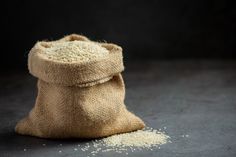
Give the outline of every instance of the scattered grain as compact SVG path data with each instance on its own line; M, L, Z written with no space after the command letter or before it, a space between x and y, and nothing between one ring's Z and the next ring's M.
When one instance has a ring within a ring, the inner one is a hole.
M150 128L146 128L145 130L139 130L134 132L128 133L119 134L97 140L97 139L91 142L91 144L87 143L80 150L85 152L87 151L88 155L93 156L97 155L99 153L111 152L121 153L125 153L125 155L128 155L130 151L131 152L139 151L144 150L148 150L153 151L155 148L160 149L160 145L170 142L170 137L164 133L154 129Z
M187 137L188 139L189 135L185 134L187 135L181 135L181 137Z
M163 133L153 129L151 130L139 130L135 132L122 134L111 136L107 138L104 138L102 141L108 146L114 147L115 146L121 147L125 147L129 146L134 147L149 148L156 145L159 145L167 143L167 139L170 137ZM132 149L135 150L135 149L136 148Z

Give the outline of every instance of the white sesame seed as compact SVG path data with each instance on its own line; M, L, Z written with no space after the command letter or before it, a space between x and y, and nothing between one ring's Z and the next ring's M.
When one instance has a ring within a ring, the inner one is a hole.
M126 146L137 147L149 148L153 145L158 145L167 143L167 139L170 137L160 132L157 133L156 130L151 130L153 131L147 130L148 131L142 130L138 130L138 131L130 133L127 133L115 135L105 138L102 140L106 145L111 146L116 146L123 147L121 146L128 147ZM133 152L135 149L136 148L133 148Z
M92 42L82 41L69 41L65 42L55 42L41 43L41 45L45 48L43 52L40 52L45 55L48 59L55 60L63 62L77 62L88 61L92 59L97 59L95 58L103 57L109 54L109 51L103 47L98 44Z
M150 128L149 129L139 130L134 132L119 134L111 136L97 140L95 140L90 143L86 143L84 144L86 145L79 149L82 151L88 151L87 154L89 156L93 156L98 155L99 152L104 153L113 151L111 152L120 153L118 154L124 153L124 155L128 155L128 152L133 152L140 151L144 149L152 151L154 150L154 148L160 149L160 145L170 142L170 137L163 132ZM74 149L75 150L78 148Z

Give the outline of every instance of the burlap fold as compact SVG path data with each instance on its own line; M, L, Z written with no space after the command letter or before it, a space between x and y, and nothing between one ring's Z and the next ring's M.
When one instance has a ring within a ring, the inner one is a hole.
M15 130L17 133L47 138L95 138L107 136L114 134L128 132L143 128L144 124L143 121L127 110L124 104L125 90L123 79L121 73L124 69L121 47L114 44L102 43L96 43L109 50L109 55L98 59L80 63L66 63L47 59L42 53L44 42L38 42L32 49L29 54L28 61L28 67L31 74L38 78L38 93L34 108L31 111L27 117L23 119L16 125ZM65 42L75 40L82 40L88 42L94 42L83 36L74 34L58 40L58 42Z

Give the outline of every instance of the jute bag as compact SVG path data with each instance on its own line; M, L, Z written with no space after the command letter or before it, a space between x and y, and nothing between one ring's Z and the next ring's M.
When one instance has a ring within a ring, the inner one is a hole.
M27 117L18 122L15 128L15 131L20 134L29 135L46 138L94 138L103 137L119 133L129 132L144 128L143 121L127 110L124 104L125 88L121 72L124 70L122 52L122 48L114 44L102 43L96 43L109 50L109 55L104 57L87 62L71 63L67 63L55 61L45 58L42 54L45 42L38 42L31 50L28 57L28 64L29 72L34 76L38 78L38 93L34 108L32 109ZM80 41L93 42L83 36L72 34L57 41L60 42L64 42L77 40Z

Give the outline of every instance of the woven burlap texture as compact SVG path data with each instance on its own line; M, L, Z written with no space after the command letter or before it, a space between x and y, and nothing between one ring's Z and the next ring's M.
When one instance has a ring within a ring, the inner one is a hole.
M28 67L31 74L38 78L38 93L34 107L26 117L17 123L15 130L19 134L35 136L45 138L96 138L109 136L115 134L129 132L144 128L144 124L143 121L132 113L128 111L124 103L125 93L125 87L121 73L124 69L122 51L121 47L114 44L104 43L96 43L109 50L109 55L102 58L81 63L64 63L47 59L42 54L44 42L37 42L35 46L30 51L28 59ZM73 34L53 42L65 42L75 40L81 40L91 42L88 38L80 35Z

